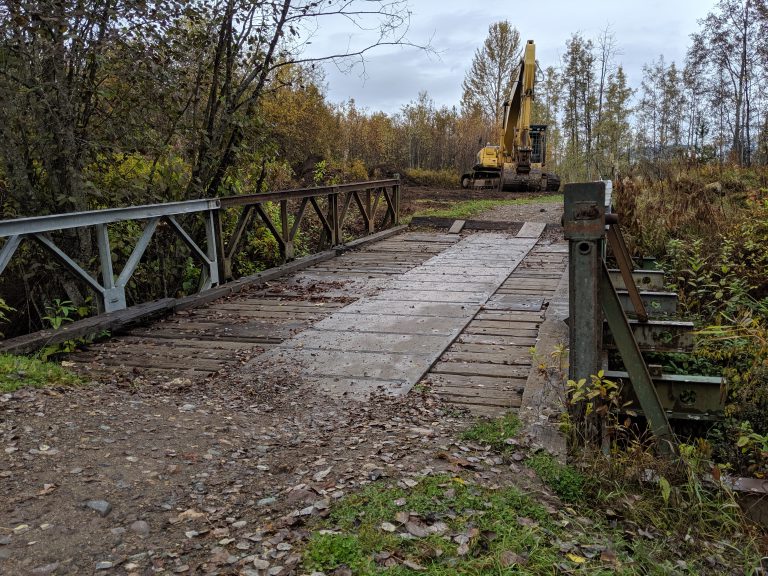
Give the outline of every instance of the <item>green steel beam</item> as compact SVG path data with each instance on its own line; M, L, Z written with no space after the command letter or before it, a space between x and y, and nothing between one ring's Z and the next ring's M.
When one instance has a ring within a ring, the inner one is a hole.
M674 442L674 437L665 412L658 395L652 379L633 334L618 295L612 284L608 270L602 261L602 272L600 276L600 290L602 294L602 305L605 316L617 347L621 355L629 377L641 408L646 416L652 432L657 438L670 443ZM662 449L671 449L672 445L661 442Z

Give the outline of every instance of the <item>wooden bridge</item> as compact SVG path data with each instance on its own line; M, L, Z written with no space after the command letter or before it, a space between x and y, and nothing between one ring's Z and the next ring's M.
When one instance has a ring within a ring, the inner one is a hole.
M702 419L723 409L720 378L652 376L641 352L691 350L691 323L669 320L676 307L676 295L658 290L664 273L635 269L614 216L610 212L610 186L603 183L574 184L566 191L564 229L548 234L543 223L493 223L462 231L464 222L456 222L447 232L399 227L400 181L395 179L334 186L4 221L0 223L0 237L7 237L0 251L0 274L24 239L35 240L96 293L104 314L72 325L2 342L0 350L21 352L107 327L117 336L71 355L65 362L87 378L124 382L211 378L246 367L264 374L283 371L332 396L366 398L373 394L403 395L419 383L430 384L441 397L481 414L494 414L521 406L526 398L538 397L531 410L545 404L532 363L567 341L571 352L570 376L578 380L610 367L602 342L619 350L627 372L613 370L612 377L629 380L640 404L659 436L672 436L666 416ZM161 223L178 236L202 265L200 293L178 300L168 298L127 308L126 287ZM286 265L230 283L234 258L256 216L273 236ZM101 283L63 250L53 234L67 228L90 229L98 243ZM132 219L146 222L131 253L117 274L107 225ZM296 238L307 212L319 220L321 252L294 261ZM358 209L359 240L343 243L352 207ZM541 343L539 330L548 315L559 323ZM604 263L606 240L620 269L610 272ZM163 319L137 327L136 321L165 312ZM637 280L655 290L638 291ZM565 334L564 318L570 317L570 335ZM386 208L377 219L378 206Z
M329 394L362 397L371 393L404 394L419 382L431 384L440 396L480 414L496 414L520 405L532 362L532 350L550 298L561 282L566 266L566 245L544 233L545 224L528 224L508 232L478 232L459 234L404 230L393 236L201 306L184 309L151 324L130 328L127 332L68 357L67 364L85 377L122 383L145 380L214 378L219 373L232 373L247 363L270 371L282 366L296 370Z
M399 226L400 182L395 179L316 188L32 218L0 222L0 235L7 238L0 252L0 273L5 270L23 239L34 240L96 294L103 314L62 327L2 342L0 349L11 352L28 352L49 344L107 329L114 337L69 355L64 363L89 379L119 383L177 381L197 381L256 367L263 373L284 369L331 395L365 398L373 393L404 394L420 382L429 383L440 396L481 414L495 414L521 405L532 362L532 354L550 299L562 283L567 264L567 246L558 233L546 233L543 223L493 223L462 232L460 222L449 232ZM127 285L163 222L202 264L200 293L178 300L169 298L127 307ZM232 281L232 264L245 235L257 220L272 234L287 264L254 276ZM99 248L99 270L90 270L67 255L61 231L68 228L92 234ZM126 262L116 262L111 247L109 225L130 220L145 223ZM314 216L321 232L319 253L293 261L296 235L308 216ZM345 244L345 226L355 228L361 239ZM350 224L352 211L360 212Z

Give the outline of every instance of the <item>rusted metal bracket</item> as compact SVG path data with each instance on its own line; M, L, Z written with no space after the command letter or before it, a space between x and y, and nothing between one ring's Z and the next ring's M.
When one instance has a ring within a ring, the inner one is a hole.
M612 336L625 364L633 388L654 435L663 440L662 449L669 449L674 438L668 420L617 293L611 282L611 278L603 258L606 236L606 187L604 181L584 184L569 184L565 186L563 223L565 236L569 243L570 316L569 320L570 340L570 377L576 380L597 374L601 367L603 324L603 316L607 320ZM631 260L624 250L624 262L619 265L629 273L623 275L625 281L633 286ZM621 251L621 237L614 234L614 251ZM645 310L635 287L638 302L634 310Z
M607 232L608 243L618 264L620 273L629 296L630 301L638 319L643 322L648 320L648 314L642 299L632 276L633 268L631 257L618 224L618 218L615 214L611 214L607 221L608 225Z

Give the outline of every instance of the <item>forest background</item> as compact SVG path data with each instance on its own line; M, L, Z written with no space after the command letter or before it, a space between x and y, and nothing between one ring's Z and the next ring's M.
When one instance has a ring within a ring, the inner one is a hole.
M402 175L407 183L449 187L458 185L458 175L472 165L479 146L497 140L501 111L523 43L513 21L493 23L466 73L461 103L437 108L427 92L422 92L393 115L361 108L353 101L329 102L325 95L322 64L348 65L380 45L408 44L408 3L403 0L348 1L136 0L78 1L23 0L4 3L0 11L0 202L2 219L254 192ZM607 28L595 39L577 33L565 39L562 62L540 63L533 121L549 125L550 167L566 182L627 174L632 170L660 175L665 161L717 167L767 165L768 153L768 11L764 0L719 0L694 34L684 63L668 62L663 55L645 65L641 86L630 87L620 61L620 40ZM0 292L31 328L40 326L62 300L88 314L89 299L59 268L36 257L34 244L19 252L4 275ZM197 273L191 260L169 254L186 249L180 244L153 246L139 272L129 297L134 301L189 292ZM371 42L363 48L307 59L301 50L307 31L338 14L371 31ZM263 231L253 230L248 239L249 252L238 268L246 274L275 263L276 249ZM95 262L94 241L85 233L64 239L77 262ZM141 230L137 225L113 229L115 258L126 258Z

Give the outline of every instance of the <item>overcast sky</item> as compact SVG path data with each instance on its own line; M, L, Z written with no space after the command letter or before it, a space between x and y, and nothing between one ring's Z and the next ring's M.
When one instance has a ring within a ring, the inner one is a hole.
M340 102L353 97L359 107L374 111L397 112L403 105L415 99L420 91L426 90L437 105L459 106L461 94L461 84L476 49L482 44L492 23L506 19L520 31L523 40L534 39L537 46L537 57L541 67L559 66L566 42L572 33L579 32L586 38L596 39L607 25L613 31L621 54L616 58L623 64L631 85L639 86L643 65L663 54L667 61L683 62L691 33L698 30L697 19L703 18L713 7L715 0L541 0L530 2L507 0L492 2L481 0L410 0L411 20L408 39L417 44L429 43L438 54L428 54L415 48L383 47L367 55L364 71L360 64L347 74L330 65L325 66L329 101ZM347 22L326 20L314 35L307 54L326 54L363 42L366 36Z

